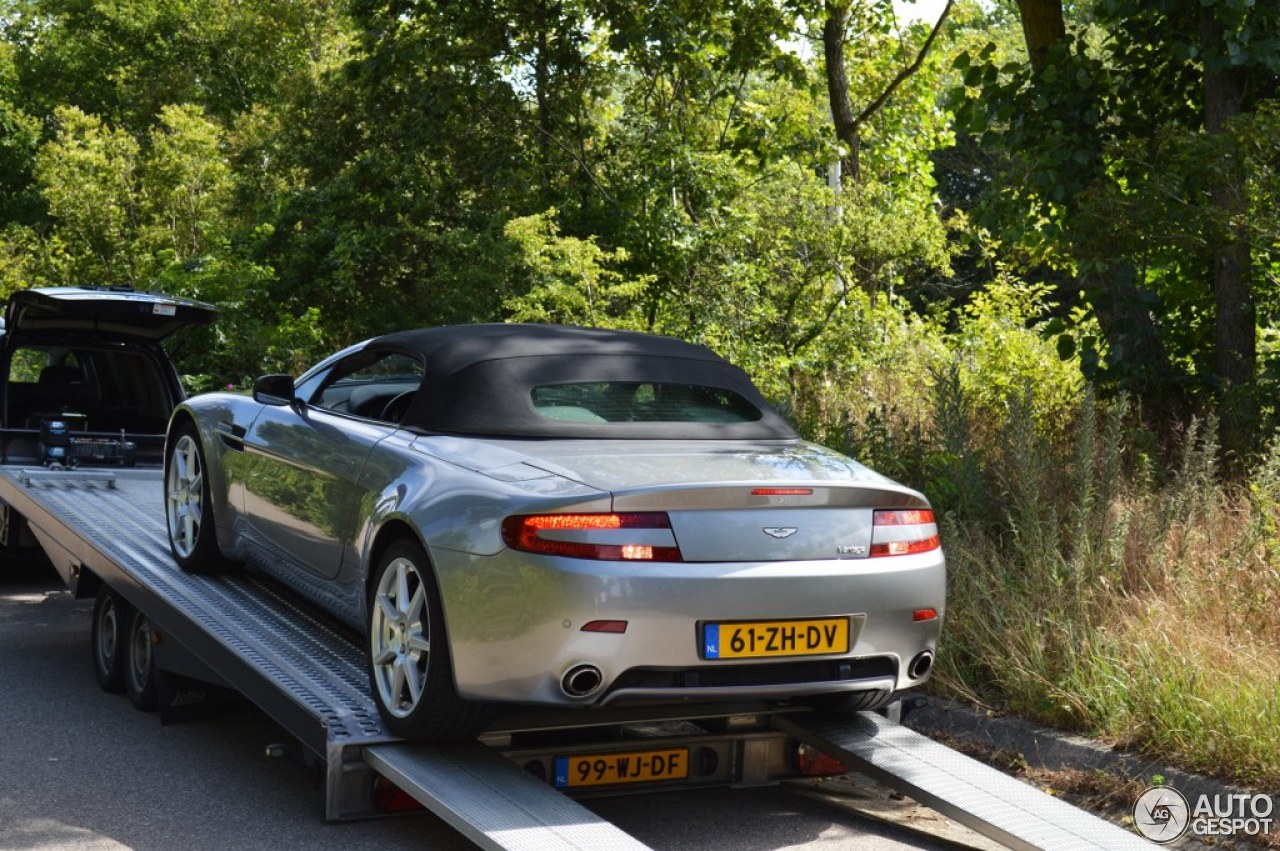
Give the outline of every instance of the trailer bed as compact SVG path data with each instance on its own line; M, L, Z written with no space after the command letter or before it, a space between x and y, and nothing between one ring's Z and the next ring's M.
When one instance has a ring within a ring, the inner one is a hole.
M770 783L788 742L802 741L928 804L1014 849L1115 849L1153 847L1133 835L877 716L823 717L766 704L696 705L583 712L516 711L498 720L486 740L444 745L400 742L386 732L371 696L359 637L277 585L245 570L210 576L186 574L172 561L165 526L161 470L54 471L28 467L0 467L0 498L24 517L65 583L78 596L93 596L104 583L149 618L160 639L156 645L156 669L235 689L279 723L325 771L325 818L340 820L379 815L375 790L380 781L391 781L481 847L496 849L577 848L644 848L642 844L525 769L548 765L556 754L661 746L713 750L721 766L702 781L719 784ZM617 740L583 738L590 727L634 727L714 716L726 721L720 731ZM732 718L755 719L756 725L735 733Z

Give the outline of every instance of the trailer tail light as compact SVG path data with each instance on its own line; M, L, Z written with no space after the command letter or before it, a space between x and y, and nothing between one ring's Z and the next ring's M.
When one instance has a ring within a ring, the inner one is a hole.
M929 509L893 509L889 510L876 510L873 515L872 543L868 554L872 557L907 555L931 551L940 548L940 541L933 511Z
M668 516L661 512L640 513L519 515L506 518L502 525L502 538L511 549L540 554L596 560L679 562L682 557L672 532Z
M808 745L802 743L797 746L795 754L795 764L797 772L802 776L811 777L825 777L843 775L849 770L843 762Z
M421 803L408 793L383 776L377 776L374 781L373 791L374 807L379 813L390 814L404 813L421 811L425 809Z

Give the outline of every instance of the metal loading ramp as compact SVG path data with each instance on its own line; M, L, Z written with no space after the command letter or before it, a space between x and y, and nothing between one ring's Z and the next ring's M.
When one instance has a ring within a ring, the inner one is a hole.
M645 851L648 847L479 742L433 745L403 743L365 747L364 761L481 848L509 851L540 851L544 849L582 849L586 851Z
M1019 851L1120 851L1157 848L1140 837L876 714L866 713L837 718L807 713L777 716L773 722L781 730L815 748L845 762L849 768L881 782L993 840Z

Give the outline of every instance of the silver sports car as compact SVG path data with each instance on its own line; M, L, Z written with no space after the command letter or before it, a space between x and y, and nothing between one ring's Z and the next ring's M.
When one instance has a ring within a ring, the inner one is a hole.
M799 439L740 371L702 346L645 334L543 325L482 325L414 330L381 336L336 353L298 378L273 374L257 379L252 396L213 392L179 405L167 431L165 484L168 528L174 557L184 569L209 572L228 562L247 562L365 633L372 692L391 732L411 738L457 738L477 734L501 702L586 707L637 702L741 699L798 700L840 708L871 708L927 678L938 641L945 596L945 566L933 513L924 497L837 453Z

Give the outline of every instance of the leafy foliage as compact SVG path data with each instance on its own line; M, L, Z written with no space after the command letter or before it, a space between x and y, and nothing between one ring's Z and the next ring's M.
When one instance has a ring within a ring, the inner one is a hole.
M979 217L1010 247L1022 274L1035 275L1037 267L1055 270L1065 287L1080 292L1102 336L1078 335L1088 353L1089 376L1109 386L1136 389L1154 412L1173 398L1201 399L1241 380L1232 358L1250 358L1254 333L1253 298L1269 305L1271 288L1264 285L1277 248L1273 235L1259 237L1252 214L1262 215L1256 190L1267 171L1262 159L1244 153L1277 92L1280 16L1272 5L1233 0L1135 2L1104 0L1076 8L1065 39L1053 45L1036 64L997 48L996 41L961 55L954 64L963 84L956 107L957 119L986 150L1004 154ZM1223 262L1239 265L1244 308L1237 319L1226 314L1237 306L1224 296ZM1160 345L1134 331L1135 323L1149 325ZM1248 195L1247 203L1231 203L1232 193ZM1222 130L1217 125L1228 112L1235 116Z
M1028 49L1015 4L958 0L934 43L930 23L899 20L890 1L734 0L637 3L626 0L354 0L350 3L216 0L0 0L0 292L43 284L125 283L214 301L224 316L175 351L192 390L243 385L260 371L297 371L333 348L404 326L494 320L551 321L643 329L704 342L745 368L805 433L926 490L940 511L957 578L951 683L1059 720L1099 724L1149 742L1179 695L1214 705L1219 723L1231 716L1226 702L1144 659L1231 644L1200 634L1162 644L1151 630L1163 605L1199 628L1192 601L1141 587L1147 575L1200 588L1174 566L1188 536L1250 517L1225 556L1202 546L1196 568L1245 608L1271 600L1262 553L1274 554L1274 448L1252 480L1248 505L1214 482L1217 444L1186 433L1190 412L1218 405L1224 440L1241 453L1266 445L1280 371L1280 24L1275 5L1241 0L1095 0L1067 5L1058 41ZM856 120L857 174L832 172L855 153L835 132L823 26L838 12L846 27L835 35ZM1275 766L1240 748L1244 773L1274 778ZM1153 671L1144 697L1122 687L1137 670ZM1243 310L1221 298L1233 262ZM1263 419L1235 416L1261 399ZM1240 660L1225 660L1257 695ZM1026 598L1047 605L1018 615Z

